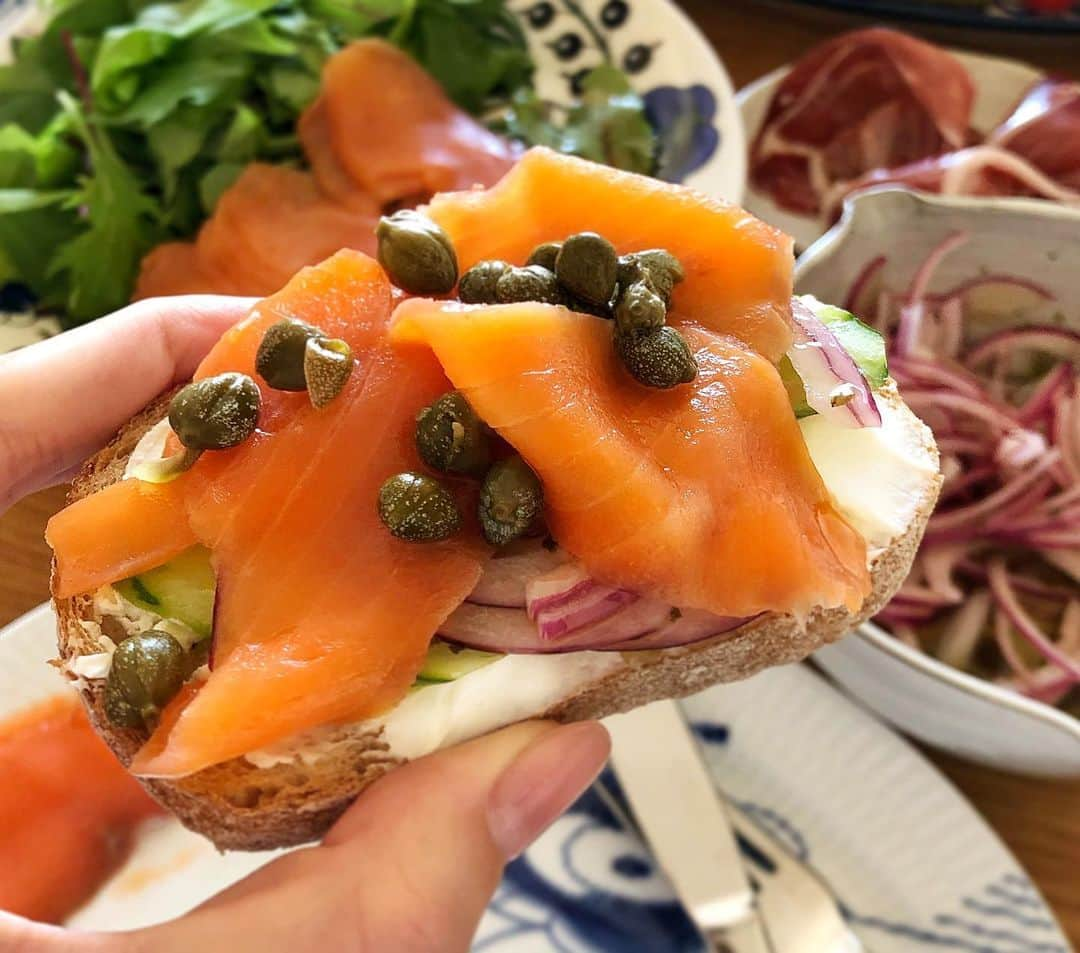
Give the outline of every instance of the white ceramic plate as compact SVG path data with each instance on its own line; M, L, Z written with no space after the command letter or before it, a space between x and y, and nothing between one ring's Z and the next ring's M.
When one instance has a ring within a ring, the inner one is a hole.
M953 54L968 70L974 81L976 92L971 125L979 132L988 132L1008 114L1030 85L1042 75L1041 71L1014 60L955 50ZM818 218L796 214L778 207L769 196L756 190L747 181L743 201L747 210L794 236L798 249L806 248L826 230L829 225ZM777 86L790 69L784 65L741 89L737 96L748 148L759 130Z
M918 753L804 667L778 668L747 682L712 689L684 703L723 789L829 881L862 941L875 953L959 950L986 953L1068 953L1069 948L1035 887L985 823ZM641 843L618 824L597 796L589 792L510 868L480 929L473 953L698 953L704 949ZM156 922L181 913L263 863L272 855L217 854L208 842L168 821L150 827L125 867L70 923L87 928L121 930ZM0 632L0 718L69 687L44 662L55 651L52 609L43 605Z
M534 83L542 98L563 104L571 99L575 77L607 58L623 68L645 101L649 118L666 148L667 166L664 177L687 184L708 193L736 201L741 194L746 173L746 147L733 86L714 50L684 13L668 0L533 0L511 4L523 24L537 69ZM0 0L0 64L7 58L10 38L39 30L44 18L32 0ZM54 321L29 321L25 315L0 314L0 354L57 332Z
M955 230L969 231L972 240L948 256L937 273L934 288L948 287L984 271L1028 276L1053 292L1068 320L1080 323L1080 210L1031 199L996 199L928 196L893 188L869 191L848 200L842 221L808 249L796 266L796 289L830 301L841 301L864 265L880 253L888 256L883 278L887 287L903 288L929 250ZM815 658L838 681L870 707L913 736L965 758L1012 771L1051 776L1080 776L1080 720L1050 706L1024 698L958 671L895 640L876 626L867 625L853 636L820 651ZM994 303L1011 323L1022 324L1032 316L1028 305L999 294Z

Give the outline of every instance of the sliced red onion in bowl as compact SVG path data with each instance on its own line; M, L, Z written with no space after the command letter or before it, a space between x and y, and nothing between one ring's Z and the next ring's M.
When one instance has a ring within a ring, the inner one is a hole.
M1080 332L1043 321L1054 294L1028 277L987 272L955 283L947 292L929 290L941 261L968 238L956 232L930 251L905 291L890 290L875 279L886 272L880 257L870 261L852 285L852 301L876 300L876 327L886 337L890 370L907 402L932 427L938 440L946 481L906 584L876 618L899 638L956 666L1048 703L1080 701L1080 518ZM965 322L980 303L1002 315L1015 299L1025 322L965 343Z
M800 298L793 298L791 303L794 331L794 342L787 355L803 383L808 405L824 418L848 428L881 426L882 419L871 389L865 377L855 361L824 322Z

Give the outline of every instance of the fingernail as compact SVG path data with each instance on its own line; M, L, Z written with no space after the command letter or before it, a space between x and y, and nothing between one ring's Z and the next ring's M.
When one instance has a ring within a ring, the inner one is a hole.
M501 774L492 789L488 803L488 821L493 840L508 860L517 856L574 802L599 774L610 752L610 740L605 729L598 722L584 722L561 727L542 736L519 755Z

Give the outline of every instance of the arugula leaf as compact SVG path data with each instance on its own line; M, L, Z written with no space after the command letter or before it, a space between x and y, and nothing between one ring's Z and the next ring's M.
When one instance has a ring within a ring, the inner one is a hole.
M534 67L520 25L502 0L409 0L387 37L408 52L427 69L456 103L468 112L480 112L492 97L505 96L529 81Z
M564 151L615 167L642 174L649 174L655 169L657 145L655 134L646 117L642 99L634 92L625 74L613 66L601 65L592 70L584 80L581 103L569 111L564 134Z
M179 60L168 64L156 72L155 80L125 108L110 117L111 122L132 124L146 128L161 121L174 111L186 106L206 106L218 100L235 100L242 91L248 67L236 59L199 58L190 60Z
M0 125L11 123L17 124L31 133L35 133L45 126L56 111L55 100L55 85L48 71L30 58L25 61L0 67Z
M211 215L221 196L236 180L246 167L247 163L231 161L224 161L212 167L202 176L199 182L199 196L201 208L207 216Z
M156 162L161 179L164 198L168 202L175 194L178 173L181 169L198 156L211 128L207 115L210 111L219 116L220 110L214 111L206 107L187 106L178 110L150 127L147 132L147 143Z
M35 137L14 123L0 127L0 189L21 186L52 189L69 182L78 164L79 156L63 137L68 125L63 117L59 117Z
M491 124L496 130L527 145L541 145L629 171L650 175L656 167L657 139L645 115L643 100L633 91L625 74L613 66L601 65L592 70L584 80L582 101L566 110L541 101L529 87L518 90L504 114Z
M100 126L90 124L76 100L66 94L60 94L61 106L72 122L72 128L86 146L91 172L79 177L78 190L65 202L68 208L79 212L80 223L86 226L78 236L63 245L52 260L49 270L50 277L64 276L68 282L65 319L70 323L77 323L98 317L126 304L140 259L160 237L157 207L116 152L107 134Z

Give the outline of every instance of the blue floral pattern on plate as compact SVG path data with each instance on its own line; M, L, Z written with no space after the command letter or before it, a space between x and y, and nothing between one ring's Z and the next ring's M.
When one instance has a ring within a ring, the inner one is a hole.
M538 68L537 87L544 99L565 104L578 92L582 79L595 66L606 61L622 68L646 103L647 115L658 135L662 151L658 177L675 183L697 177L693 184L733 199L737 193L713 174L741 161L742 130L723 106L730 98L730 87L722 71L717 79L714 64L697 63L684 33L694 28L664 0L534 0L514 8L525 27Z

